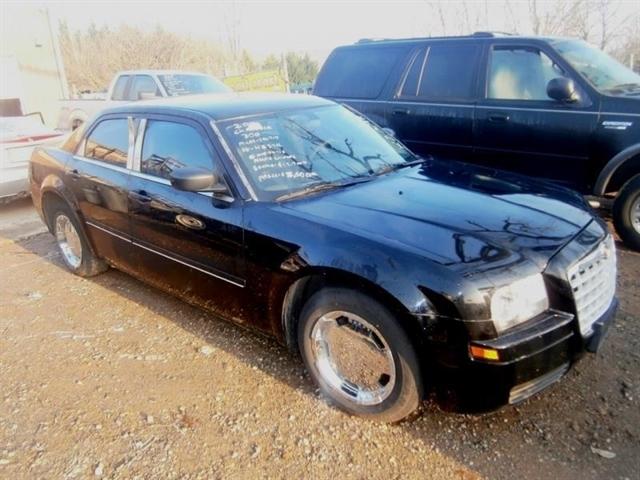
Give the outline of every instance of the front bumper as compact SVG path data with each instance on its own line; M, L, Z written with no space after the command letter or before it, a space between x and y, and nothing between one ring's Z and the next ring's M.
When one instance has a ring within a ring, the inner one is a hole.
M443 378L448 388L454 390L459 403L466 409L475 410L490 410L506 404L518 403L546 388L562 377L569 369L586 351L595 352L601 345L611 324L614 320L618 304L617 299L614 298L608 310L594 323L593 334L585 340L580 336L578 324L573 315L559 311L549 310L509 333L496 339L481 341L473 341L471 345L498 350L498 360L478 360L469 356L463 363L455 368L445 367Z

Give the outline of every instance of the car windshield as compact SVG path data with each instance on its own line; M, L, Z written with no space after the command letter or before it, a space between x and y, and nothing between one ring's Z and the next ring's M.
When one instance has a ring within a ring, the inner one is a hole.
M169 96L178 96L196 94L223 93L227 93L232 91L230 88L218 80L210 76L204 75L178 74L164 74L158 76Z
M581 74L597 89L611 95L639 94L640 90L640 76L605 53L583 41L577 40L563 40L552 42L553 47Z
M397 140L369 121L341 106L333 105L288 111L221 123L222 131L234 150L252 184L262 198L268 200L277 199L313 191L317 188L337 188L354 182L364 181L414 161L419 160Z

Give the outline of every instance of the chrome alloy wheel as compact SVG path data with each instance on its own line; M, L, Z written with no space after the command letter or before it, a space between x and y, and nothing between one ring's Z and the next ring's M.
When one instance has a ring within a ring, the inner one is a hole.
M630 213L630 217L631 223L635 231L640 234L640 195L631 205Z
M313 325L310 335L306 338L315 368L322 380L332 392L343 399L364 406L380 404L389 397L394 388L396 380L396 367L390 347L377 329L361 317L352 313L343 311L333 311L321 316Z
M71 268L76 269L79 267L82 261L82 244L78 233L75 227L67 215L61 213L56 217L55 226L55 235L56 239L65 261Z

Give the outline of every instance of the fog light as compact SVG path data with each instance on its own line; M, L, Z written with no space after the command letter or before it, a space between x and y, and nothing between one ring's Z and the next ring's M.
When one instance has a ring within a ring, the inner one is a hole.
M478 346L470 345L469 351L472 357L474 358L486 360L499 360L499 354L498 350Z

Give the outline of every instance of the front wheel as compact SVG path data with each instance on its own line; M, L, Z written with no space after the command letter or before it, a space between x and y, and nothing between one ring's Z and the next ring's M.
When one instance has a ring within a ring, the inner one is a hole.
M640 175L636 175L625 184L620 191L614 203L613 210L613 219L616 230L625 244L636 251L640 251Z
M357 291L338 288L325 288L314 294L303 307L298 328L298 342L303 359L311 376L323 392L340 408L352 414L383 422L397 422L407 417L418 409L422 400L423 386L417 355L407 335L387 308L372 298Z

